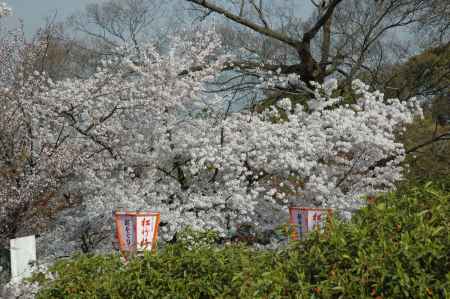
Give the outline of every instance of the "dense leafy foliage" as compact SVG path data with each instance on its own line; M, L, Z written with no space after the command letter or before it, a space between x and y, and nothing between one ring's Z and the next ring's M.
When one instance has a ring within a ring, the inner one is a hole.
M206 240L214 240L214 235L209 232L203 236L197 233L193 237L202 239L202 245L194 246L189 242L184 241L162 248L158 254L135 258L125 265L118 256L80 256L72 260L59 262L50 270L56 279L47 281L42 274L33 277L44 285L38 298L267 298L447 298L450 294L450 239L449 235L450 201L449 184L429 184L413 187L380 198L373 204L358 211L349 223L334 222L331 228L324 233L314 233L305 240L277 250L259 250L241 245L207 245Z
M441 97L445 98L449 91L450 75L448 66L450 62L450 42L438 47L429 48L421 53L408 59L406 62L388 67L382 76L388 81L391 88L387 88L385 91L388 96L395 97L402 99L406 99L413 95L419 97L419 96L437 100ZM445 99L442 104L437 103L436 108L440 108L440 111L433 111L436 113L445 113L448 108L448 99L445 106Z
M444 139L439 142L432 143L424 147L419 150L408 155L405 161L408 165L406 176L409 182L416 181L443 180L447 179L450 174L450 142ZM418 121L407 127L405 134L401 138L401 142L405 144L405 148L412 148L416 145L425 143L438 135L448 134L450 131L450 125L444 126L439 125L431 116L428 112L423 120Z

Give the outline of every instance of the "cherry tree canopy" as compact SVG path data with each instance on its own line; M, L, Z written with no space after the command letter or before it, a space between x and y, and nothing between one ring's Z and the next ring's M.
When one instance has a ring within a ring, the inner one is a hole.
M21 116L14 121L2 123L2 131L21 136L11 149L11 155L3 159L1 166L15 157L15 161L22 161L19 184L11 179L5 190L18 193L23 188L37 187L22 197L0 194L2 201L23 200L43 193L43 186L59 187L62 181L82 196L87 210L93 215L108 213L120 206L130 209L147 209L161 211L163 238L170 239L181 226L190 225L196 228L213 228L224 234L236 223L255 219L259 206L268 204L273 209L282 209L299 201L325 207L346 208L362 205L364 195L390 190L401 177L400 163L404 157L403 144L395 142L395 134L422 112L414 100L404 103L394 99L385 99L380 92L372 92L360 81L354 81L355 105L344 105L341 98L332 96L337 83L331 79L322 84L310 83L317 89L308 104L293 106L288 98L263 113L239 112L223 112L223 98L204 93L205 85L230 61L213 30L200 30L175 37L165 53L148 44L136 54L133 49L122 48L123 57L104 62L92 78L51 82L44 74L36 73L18 76L19 83L0 88L1 114Z

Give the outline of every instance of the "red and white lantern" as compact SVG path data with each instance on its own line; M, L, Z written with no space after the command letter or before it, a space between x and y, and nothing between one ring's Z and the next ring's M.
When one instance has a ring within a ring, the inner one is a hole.
M289 213L290 217L289 222L291 225L292 230L291 233L291 238L294 240L302 239L307 233L317 229L323 231L327 222L331 219L332 215L332 209L315 208L295 207L289 207Z
M141 212L136 211L132 212L128 211L114 211L113 213L115 220L115 227L116 229L115 236L119 243L119 249L121 252L152 251L156 250L156 244L158 236L158 231L160 220L160 212Z

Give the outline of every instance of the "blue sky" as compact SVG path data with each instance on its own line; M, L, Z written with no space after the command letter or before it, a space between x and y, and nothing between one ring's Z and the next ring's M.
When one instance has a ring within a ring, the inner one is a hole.
M45 18L56 14L57 18L57 21L64 21L69 16L84 9L85 5L91 3L98 3L106 0L0 0L1 1L6 3L13 11L13 16L6 18L6 25L9 27L15 27L18 23L18 19L22 20L24 24L24 30L27 36L31 37L36 31L41 26L45 24ZM304 17L309 16L311 12L311 5L309 0L298 0L297 5L291 13L295 13L299 16ZM399 30L402 32L397 32L403 39L410 39L408 33L403 30ZM284 0L272 0L272 3L282 4ZM176 4L176 0L159 0L162 1L172 1ZM221 17L216 15L219 19Z
M53 15L57 12L57 20L62 21L66 19L69 16L79 11L83 10L87 3L98 3L106 0L0 0L1 1L6 3L13 11L13 16L6 18L6 24L10 26L16 25L19 18L24 22L24 28L27 36L32 36L39 27L45 24L45 18ZM311 11L309 0L300 0L295 12L301 16L308 16ZM274 1L282 1L280 2L271 2L273 3L282 4L283 0L271 0ZM162 1L172 1L176 4L176 0L159 0Z
M13 16L7 18L6 22L10 25L15 24L18 19L23 19L25 32L29 35L36 31L41 25L45 23L45 18L56 13L57 13L57 20L62 20L74 13L83 9L86 4L90 3L101 2L101 0L1 0L13 9Z

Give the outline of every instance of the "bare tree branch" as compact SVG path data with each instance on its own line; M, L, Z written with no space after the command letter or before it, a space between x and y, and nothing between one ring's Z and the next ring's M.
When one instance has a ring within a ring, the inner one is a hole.
M343 0L333 0L328 6L326 11L323 15L323 16L319 18L315 25L304 34L302 40L305 44L311 41L319 31L332 16L334 11L337 6Z
M240 24L268 37L273 38L289 45L295 48L299 46L300 42L299 40L293 39L288 36L284 34L254 23L240 16L234 14L230 12L219 6L213 4L208 1L204 0L186 0L186 1L194 3L217 13L220 14L233 21Z

